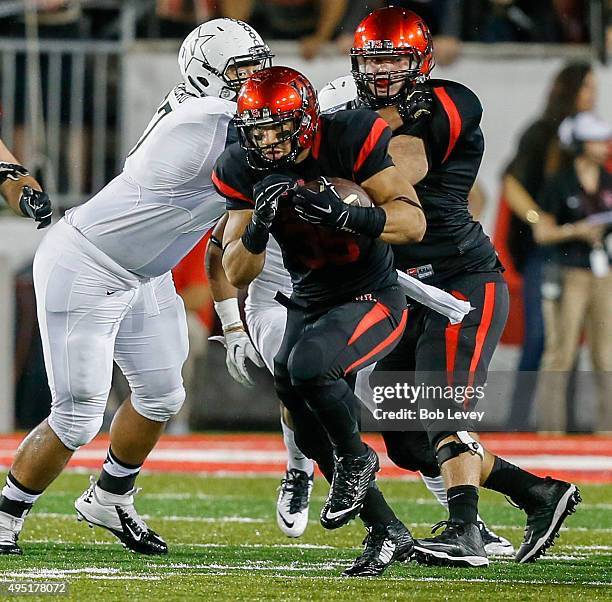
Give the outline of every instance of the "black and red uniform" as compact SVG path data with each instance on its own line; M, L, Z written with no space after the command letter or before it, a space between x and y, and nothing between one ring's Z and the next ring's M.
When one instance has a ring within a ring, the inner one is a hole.
M483 107L476 95L463 84L442 79L432 79L416 86L428 88L432 92L433 102L430 115L394 131L393 136L405 135L417 137L423 141L428 163L428 174L414 186L427 218L427 228L423 241L414 245L392 245L395 267L429 284L433 284L470 303L474 309L457 325L450 325L445 317L419 304L412 304L403 337L393 352L377 363L376 371L414 372L419 383L439 385L442 376L448 384L478 385L484 383L492 355L501 336L507 318L509 302L507 286L502 275L503 268L492 244L479 223L472 218L468 208L468 195L474 184L484 151L484 140L480 125ZM423 434L383 433L389 457L401 467L434 476L438 471L433 452ZM430 442L435 442L445 434L433 424L426 424ZM360 100L348 104L347 108L359 106Z
M427 218L427 230L423 241L418 244L393 247L396 268L446 290L457 297L469 301L474 309L457 325L450 325L445 317L421 305L410 310L407 326L401 342L391 354L377 364L376 371L414 371L417 380L426 384L439 384L442 376L447 384L480 385L485 382L490 361L506 323L509 302L507 286L502 275L503 268L490 240L468 210L468 195L475 181L484 149L484 142L480 125L482 106L475 94L464 85L446 80L433 79L420 86L428 86L433 94L433 105L430 115L394 132L395 137L404 134L422 139L429 164L428 173L415 187ZM445 434L436 429L435 423L428 423L427 428L430 441L435 443Z
M346 380L352 373L384 357L399 341L405 325L407 312L405 298L397 284L397 275L393 267L393 254L389 245L381 240L314 225L300 219L289 200L281 198L271 232L281 247L284 264L292 276L293 292L291 299L283 301L288 310L284 339L275 361L275 384L279 397L299 423L309 427L296 431L297 443L306 454L309 449L309 430L319 428L309 410L313 410L334 444L347 434L347 428L357 433L355 413L356 398ZM394 164L387 151L391 133L385 122L372 111L360 109L320 117L316 136L308 159L291 166L291 175L308 182L322 176L350 179L359 184ZM251 168L244 150L238 145L232 145L218 159L213 175L213 181L218 191L227 198L227 210L253 209L252 188L270 172ZM330 475L332 455L318 451L315 458Z

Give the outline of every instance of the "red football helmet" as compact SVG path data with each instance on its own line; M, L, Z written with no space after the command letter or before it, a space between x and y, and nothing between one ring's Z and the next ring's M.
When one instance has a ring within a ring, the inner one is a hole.
M237 112L235 123L238 129L241 146L246 150L250 165L259 169L268 169L293 163L299 152L312 146L318 126L319 108L316 92L309 80L296 70L287 67L275 66L255 72L241 88L237 101ZM277 137L271 143L265 131L270 130L270 126L277 126L273 129ZM281 148L290 140L290 151L279 156Z
M414 12L398 7L389 7L373 11L360 23L355 33L353 48L351 49L352 73L355 80L360 98L373 108L394 104L404 94L408 93L414 84L426 80L434 66L433 47L432 37L426 23ZM399 69L377 70L368 71L367 59L382 61L386 58L391 62L403 59L408 63Z

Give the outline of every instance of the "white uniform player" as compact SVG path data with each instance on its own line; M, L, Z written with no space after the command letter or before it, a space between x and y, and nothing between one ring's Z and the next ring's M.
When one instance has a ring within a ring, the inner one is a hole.
M270 372L274 373L273 360L279 349L283 338L286 319L286 309L273 299L278 291L289 297L292 291L290 275L284 267L280 247L271 237L266 250L265 264L261 273L249 286L245 307L246 325L254 345ZM312 486L313 463L300 452L295 443L292 432L281 418L284 439L288 454L287 471L282 481L277 504L277 522L281 530L288 536L297 537L303 533L307 525L309 499ZM349 104L357 99L357 89L352 76L343 76L326 85L318 94L319 103L322 113L330 113L347 108ZM489 555L510 555L515 552L509 542L493 533L482 524L487 533L484 538ZM371 366L357 374L356 392L366 405L372 409L369 376L375 366ZM421 475L426 485L442 505L446 507L446 492L442 477L432 478ZM448 315L460 315L466 311L454 305ZM241 368L231 367L233 372L245 370L244 363ZM448 298L451 305L455 300ZM248 375L240 380L248 380ZM436 298L429 301L436 303Z
M86 204L71 210L50 230L37 251L34 262L34 278L41 335L53 406L48 420L37 428L56 443L34 460L17 457L0 499L0 553L21 553L15 541L29 507L64 466L60 462L49 480L31 477L32 465L58 453L67 460L73 451L92 440L100 428L111 384L113 359L129 381L132 399L117 413L132 419L111 432L111 447L100 478L75 503L79 517L109 530L132 550L152 554L167 553L167 545L137 514L133 505L134 481L141 465L160 435L164 424L178 412L185 398L181 370L188 353L187 326L183 302L176 292L170 271L198 242L224 212L225 202L216 194L211 179L213 164L226 146L229 124L235 112L234 97L241 83L272 56L254 29L239 21L221 18L198 27L184 42L178 59L184 81L169 93L126 160L123 171ZM135 451L136 461L128 452L141 437L149 446Z

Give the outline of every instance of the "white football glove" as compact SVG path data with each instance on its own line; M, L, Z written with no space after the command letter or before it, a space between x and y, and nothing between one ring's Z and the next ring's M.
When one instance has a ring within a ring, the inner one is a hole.
M248 372L246 364L246 358L250 359L256 366L261 368L265 366L263 361L259 354L255 349L247 333L242 329L226 331L223 336L217 336L209 337L209 340L220 342L226 349L226 365L229 373L234 380L246 387L250 387L255 384Z

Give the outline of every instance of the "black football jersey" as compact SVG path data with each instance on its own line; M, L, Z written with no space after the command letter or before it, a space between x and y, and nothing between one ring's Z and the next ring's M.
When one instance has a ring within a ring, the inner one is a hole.
M289 200L281 199L271 232L281 247L284 263L292 277L294 297L308 304L331 304L359 296L394 284L397 280L391 247L381 240L307 223L298 216ZM387 152L391 133L385 121L372 111L361 109L320 116L318 131L307 159L282 171L308 182L321 176L336 177L352 180L359 184L394 164ZM219 193L226 198L226 208L230 210L253 209L252 191L254 184L262 180L270 171L254 169L248 163L245 151L237 144L233 144L224 151L217 161L211 178Z
M473 219L468 209L468 195L475 181L484 151L484 140L480 125L482 113L482 105L474 93L462 84L446 80L433 79L426 83L433 91L433 110L429 117L395 131L395 135L405 134L421 138L424 143L429 165L428 174L414 187L427 217L427 230L422 241L415 245L394 246L395 263L398 268L409 272L420 268L420 275L429 276L427 282L440 283L447 277L463 272L496 270L501 267L492 243L478 222Z
M427 229L423 239L419 244L393 245L395 267L434 284L443 284L444 279L458 273L495 270L502 268L492 244L479 222L473 219L468 209L468 195L475 181L484 151L484 140L480 125L482 106L476 95L463 84L447 80L433 79L419 85L431 89L434 101L431 115L394 131L393 136L405 134L423 139L429 166L428 174L414 186L427 218ZM359 106L359 101L347 104L348 109Z

